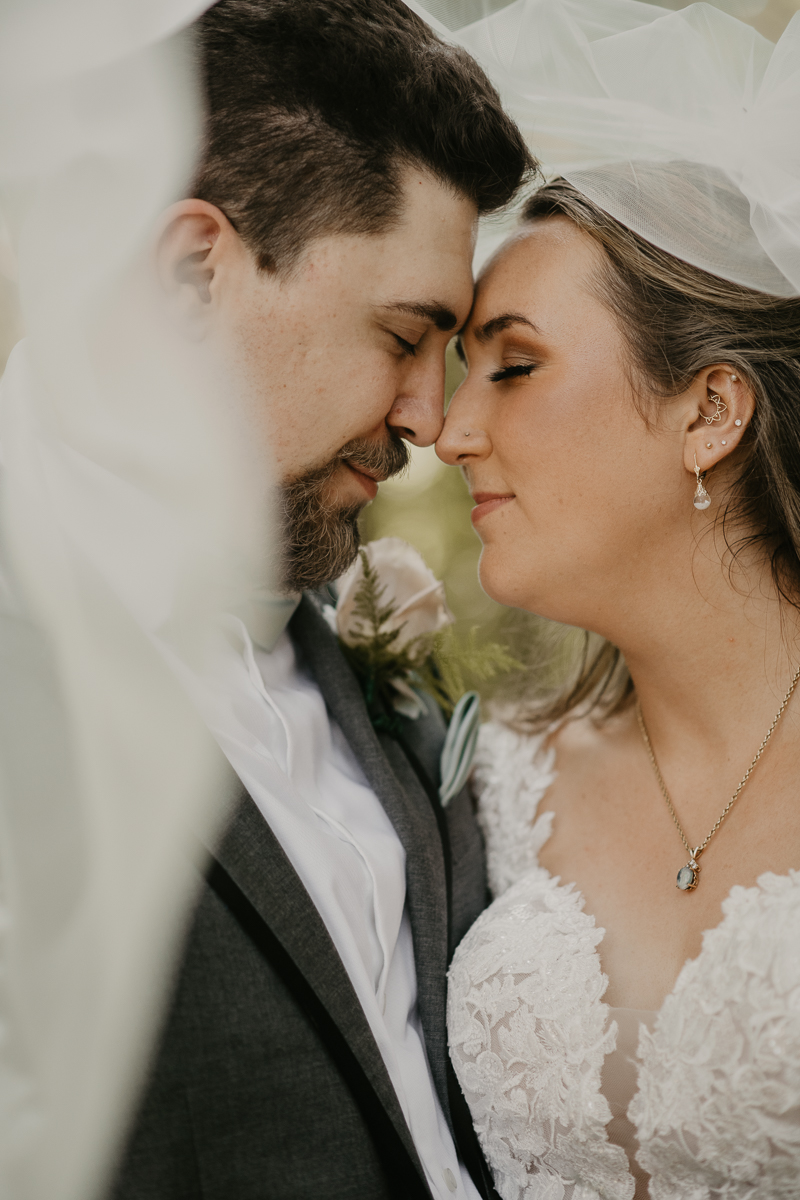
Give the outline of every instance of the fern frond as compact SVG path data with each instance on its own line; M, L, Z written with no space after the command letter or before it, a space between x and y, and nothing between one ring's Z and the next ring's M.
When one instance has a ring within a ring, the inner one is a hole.
M386 586L381 584L377 570L371 565L366 549L360 552L363 577L353 603L353 626L349 644L339 641L342 649L361 681L373 725L377 728L391 732L399 721L393 706L398 695L392 681L402 679L416 689L429 693L449 719L458 700L472 685L486 681L501 673L523 668L500 643L480 643L476 626L464 638L451 625L435 634L424 634L402 644L403 623L396 629L386 629L397 610L397 604L385 600Z

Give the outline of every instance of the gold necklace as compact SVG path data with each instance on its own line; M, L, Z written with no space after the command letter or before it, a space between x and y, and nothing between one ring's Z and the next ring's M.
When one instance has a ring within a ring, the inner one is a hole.
M699 872L698 859L734 805L766 747L794 691L800 677L800 666L794 675L779 709L757 751L734 793L705 839L701 844L692 849L681 825L665 784L654 753L638 699L636 707L639 728L648 753L661 791L682 841L690 856L688 863L678 871L676 886L682 891L692 891L697 887L699 880Z

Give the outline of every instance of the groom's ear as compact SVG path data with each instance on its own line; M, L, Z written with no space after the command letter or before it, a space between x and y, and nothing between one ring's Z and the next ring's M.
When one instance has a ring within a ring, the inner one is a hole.
M187 199L177 203L163 213L155 249L155 262L158 280L174 314L190 335L199 339L204 336L213 317L226 269L245 252L239 236L222 211L210 203L195 199Z

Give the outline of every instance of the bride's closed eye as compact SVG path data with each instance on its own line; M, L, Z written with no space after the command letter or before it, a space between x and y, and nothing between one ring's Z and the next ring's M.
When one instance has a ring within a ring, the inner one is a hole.
M533 363L528 363L509 366L498 370L490 374L488 378L490 382L495 383L510 379L530 376L537 366Z

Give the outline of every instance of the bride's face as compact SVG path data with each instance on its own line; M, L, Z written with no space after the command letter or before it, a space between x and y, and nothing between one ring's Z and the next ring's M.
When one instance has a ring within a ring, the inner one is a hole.
M436 451L445 462L462 467L476 504L471 518L484 545L479 573L485 590L501 603L530 610L560 621L604 631L604 609L629 602L643 581L663 585L665 560L673 538L687 536L693 483L684 466L683 428L669 429L669 408L656 427L647 424L637 411L627 372L631 357L612 313L598 297L597 280L603 252L595 242L563 217L536 222L500 251L479 280L473 311L461 340L469 374L453 398Z

